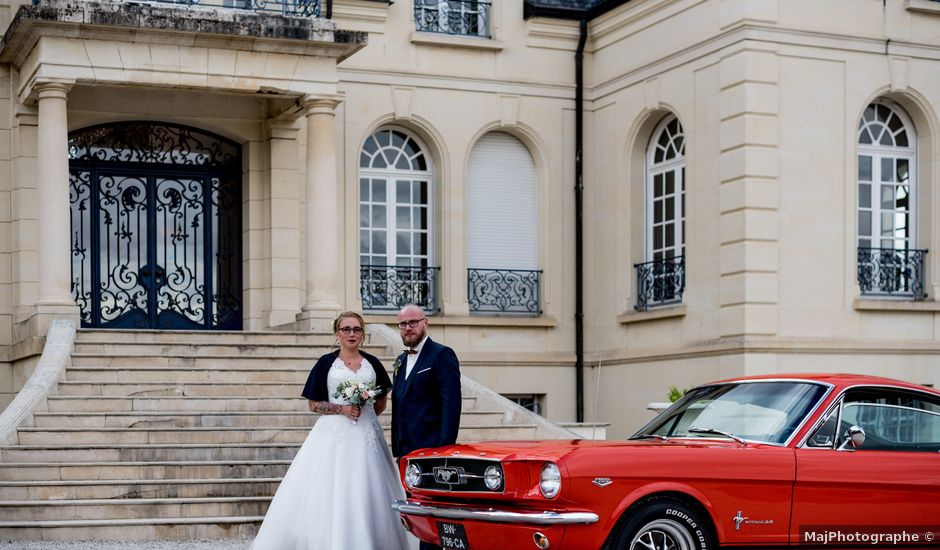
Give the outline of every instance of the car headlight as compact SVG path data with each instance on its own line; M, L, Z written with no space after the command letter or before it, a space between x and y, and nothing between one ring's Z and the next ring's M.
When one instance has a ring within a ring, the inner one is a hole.
M547 498L553 498L559 494L561 486L561 481L560 470L556 464L549 462L544 464L541 470L540 477L539 488L543 496Z
M421 475L422 473L420 468L417 464L409 462L405 470L405 480L406 484L410 487L416 487L420 485L421 481Z
M483 478L485 486L489 489L495 491L501 488L503 478L502 473L499 467L492 464L485 469Z

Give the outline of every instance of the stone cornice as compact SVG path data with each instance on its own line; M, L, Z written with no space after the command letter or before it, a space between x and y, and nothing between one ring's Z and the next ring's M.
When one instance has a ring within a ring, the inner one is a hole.
M730 337L706 341L694 342L678 346L656 348L652 347L644 348L618 349L589 353L587 359L589 363L600 363L604 366L610 366L661 361L672 361L749 354L862 356L881 355L940 356L940 340L869 340L850 338L819 339L787 337ZM808 365L806 370L813 370L812 365Z

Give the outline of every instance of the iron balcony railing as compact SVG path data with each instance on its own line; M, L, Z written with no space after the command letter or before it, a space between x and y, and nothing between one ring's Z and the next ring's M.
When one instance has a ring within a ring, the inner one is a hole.
M468 272L468 300L471 313L515 314L536 316L541 314L540 303L540 284L541 270L511 270L470 268Z
M644 311L654 307L672 304L681 303L685 285L685 265L684 256L678 256L671 258L635 264L634 265L637 271L637 303L634 309Z
M474 0L415 0L414 9L416 27L418 31L482 37L489 38L489 18L491 2Z
M250 10L254 12L303 17L320 17L320 0L153 0L159 3L194 6L195 5L207 7Z
M440 267L420 267L377 265L361 265L360 291L364 311L395 311L408 304L416 304L430 314L438 311L438 296L437 283Z
M926 298L925 281L925 258L928 251L924 249L899 249L858 247L857 254L858 281L862 295L903 297L915 300L922 300Z

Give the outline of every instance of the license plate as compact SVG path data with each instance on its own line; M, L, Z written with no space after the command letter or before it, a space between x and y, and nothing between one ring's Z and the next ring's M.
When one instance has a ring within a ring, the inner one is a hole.
M437 526L439 537L439 543L444 549L453 550L468 550L469 546L465 530L462 524L438 521Z

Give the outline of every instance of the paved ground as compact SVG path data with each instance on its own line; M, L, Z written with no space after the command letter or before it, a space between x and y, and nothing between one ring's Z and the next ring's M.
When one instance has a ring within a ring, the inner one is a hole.
M178 541L137 542L113 541L0 541L0 550L248 550L251 541L247 540L230 540Z

